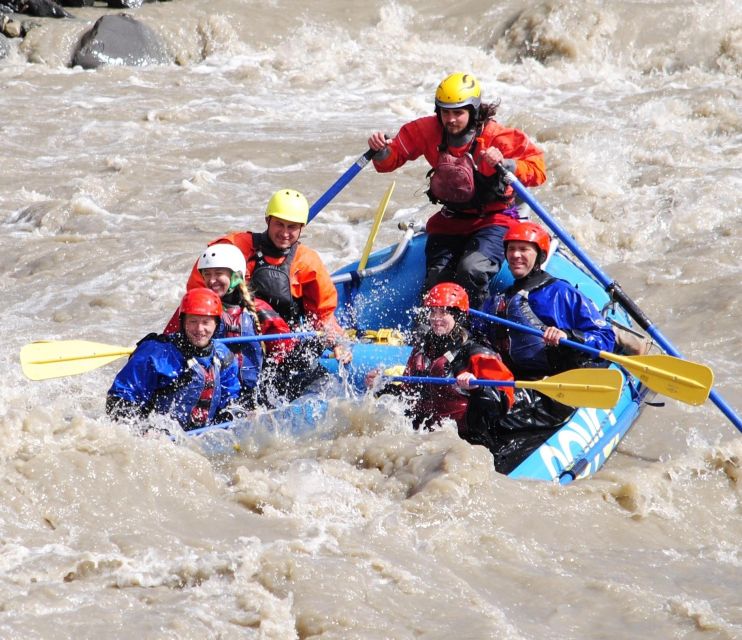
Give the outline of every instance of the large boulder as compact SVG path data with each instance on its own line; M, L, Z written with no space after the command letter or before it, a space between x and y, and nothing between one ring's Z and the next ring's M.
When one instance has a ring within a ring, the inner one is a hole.
M101 17L88 32L83 35L73 57L72 65L90 69L105 65L119 65L142 66L150 64L169 64L172 59L161 39L153 30L128 15L109 15Z

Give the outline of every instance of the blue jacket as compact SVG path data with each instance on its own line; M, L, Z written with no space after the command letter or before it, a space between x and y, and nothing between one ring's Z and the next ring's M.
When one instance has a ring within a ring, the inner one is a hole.
M570 340L580 342L599 350L612 352L615 344L615 334L593 302L569 283L539 272L533 273L525 278L517 281L503 294L494 295L486 300L482 310L487 313L498 315L512 321L541 329L554 326L566 332ZM540 377L587 364L583 353L571 348L547 346L541 337L508 329L506 341L502 340L504 332L495 323L488 323L486 334L492 344L497 344L515 371L520 374Z
M207 422L211 422L219 411L226 408L238 395L240 390L239 371L234 356L224 344L212 343L205 355L191 355L188 359L177 345L184 341L181 333L144 339L118 374L108 392L108 396L122 399L126 404L138 406L140 414L146 415L152 412L169 415L177 420L184 429L192 428L191 413L198 402L205 387L205 375L208 368L214 366L214 387Z

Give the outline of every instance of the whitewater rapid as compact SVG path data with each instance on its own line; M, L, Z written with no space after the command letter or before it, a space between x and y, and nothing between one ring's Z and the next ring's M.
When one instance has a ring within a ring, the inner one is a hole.
M397 400L337 400L320 432L308 438L260 433L232 456L208 457L194 446L138 436L104 417L104 399L118 363L75 377L31 383L21 374L19 348L35 339L82 339L127 346L164 326L182 294L190 267L204 243L230 230L260 229L268 196L281 187L297 188L313 202L364 152L371 131L396 132L405 121L431 112L435 85L451 71L470 70L481 82L485 99L501 98L500 120L525 130L545 151L549 181L533 193L605 271L613 276L686 357L712 366L719 390L739 413L742 342L740 295L742 232L740 133L742 129L742 11L734 1L604 2L593 0L446 3L439 0L417 2L313 3L180 0L146 5L132 13L162 36L178 64L146 68L71 69L67 65L78 38L106 9L74 8L75 21L43 21L0 62L0 257L5 345L2 351L0 530L0 636L4 638L523 638L742 637L739 597L741 436L711 403L696 408L668 399L664 407L649 407L599 475L566 488L513 481L494 473L488 452L460 441L450 425L432 434L413 433ZM396 242L398 221L425 220L434 210L424 195L426 166L418 161L388 177L368 167L307 227L303 237L333 270L360 256L378 202L393 178L398 182L376 246Z

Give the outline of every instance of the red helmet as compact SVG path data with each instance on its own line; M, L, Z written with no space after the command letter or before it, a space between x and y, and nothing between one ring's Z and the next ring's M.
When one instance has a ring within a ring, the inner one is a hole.
M547 232L539 225L533 222L528 221L518 223L510 227L503 239L503 245L507 251L507 243L514 240L527 242L535 244L540 253L540 262L543 262L548 254L550 245L550 238Z
M469 312L469 300L466 292L460 285L448 282L444 282L436 285L429 290L425 296L423 302L423 306L428 307L442 307L455 308L465 313Z
M223 309L221 300L215 292L207 288L202 287L188 290L181 300L179 311L180 314L188 314L221 317Z

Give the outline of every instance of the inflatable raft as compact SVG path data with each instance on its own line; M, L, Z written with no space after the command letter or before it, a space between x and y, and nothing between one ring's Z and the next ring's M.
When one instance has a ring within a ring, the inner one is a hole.
M371 254L364 269L359 271L357 262L344 267L332 274L339 296L338 315L341 325L352 330L358 339L353 348L353 363L342 376L359 393L363 393L365 374L371 370L405 363L412 348L400 339L411 329L424 277L424 249L426 236L413 224L401 225L403 236L397 244ZM507 475L514 478L549 481L565 484L591 475L600 469L636 420L652 392L624 370L625 382L617 404L611 409L579 408L567 422L540 444L519 452L517 460L510 460ZM606 318L627 327L632 327L626 311L612 301L597 281L571 260L555 238L544 270L556 277L569 281L595 302ZM318 429L327 410L328 399L311 395L284 407L255 417L261 424L296 436ZM256 429L253 422L245 421L188 432L193 437L227 427L237 443L243 433ZM491 282L491 291L504 290L513 280L506 267ZM338 374L337 361L323 357L323 364L331 373Z

